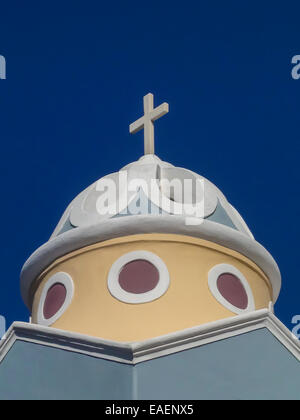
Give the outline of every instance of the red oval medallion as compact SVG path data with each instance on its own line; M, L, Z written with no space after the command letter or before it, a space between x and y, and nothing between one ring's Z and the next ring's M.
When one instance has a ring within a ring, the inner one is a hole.
M233 274L229 273L224 273L219 276L217 282L217 287L220 293L229 303L238 308L243 310L247 308L248 304L248 297L244 287L242 283L238 277Z
M66 298L67 293L66 289L64 285L60 283L55 283L54 285L50 287L47 293L45 301L43 310L44 318L48 320L49 319L51 318L60 310L64 303Z
M119 275L119 283L122 288L129 293L133 293L138 294L147 292L155 288L158 283L159 279L159 273L157 269L153 264L148 261L144 260L135 260L126 264L122 269Z

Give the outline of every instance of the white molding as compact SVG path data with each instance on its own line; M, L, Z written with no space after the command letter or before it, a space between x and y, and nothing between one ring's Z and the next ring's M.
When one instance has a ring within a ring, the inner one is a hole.
M198 326L140 342L116 342L65 331L43 326L18 322L13 323L0 343L0 363L17 339L23 341L44 345L95 357L133 365L145 361L193 348L253 331L265 328L269 330L287 350L291 352L298 361L300 361L300 341L296 340L291 332L267 309L263 309Z
M38 307L37 316L38 322L40 325L49 326L59 319L65 311L69 306L72 301L74 294L74 285L72 277L68 273L62 272L58 272L49 278L45 284L42 291ZM44 316L44 304L49 290L55 283L59 283L65 286L66 290L66 297L64 302L60 309L56 313L56 314L47 320Z
M281 276L278 267L276 263L268 251L260 244L246 235L231 228L205 219L200 225L194 226L186 225L186 221L185 217L172 215L139 215L137 216L127 216L111 219L86 227L77 228L67 232L52 239L35 251L24 265L21 274L21 291L24 302L30 308L31 304L30 297L30 288L32 283L37 277L45 269L58 258L83 247L115 238L138 234L156 233L177 234L199 238L215 243L238 252L247 257L259 266L265 273L271 282L273 290L273 301L275 302L279 294L281 285Z
M213 295L218 301L221 304L232 312L237 314L241 314L247 312L255 310L255 305L253 296L252 291L250 287L248 282L245 277L237 268L232 265L228 264L219 264L210 269L208 276L208 283L210 290ZM247 309L240 309L233 305L223 297L219 290L217 286L217 281L220 275L225 273L229 273L235 275L241 282L244 288L247 295L248 301Z
M248 233L249 237L255 240L254 235L253 235L245 221L240 214L233 205L231 205L225 198L226 202L225 203L221 201L222 205L225 207L226 211L231 219L238 229L240 231L244 231L247 235Z
M169 273L166 265L160 257L151 252L143 250L129 252L123 255L114 262L109 272L107 281L109 290L113 297L125 303L137 304L149 302L157 299L167 292L170 281ZM155 288L147 292L136 294L125 291L119 284L119 276L122 269L126 264L135 260L145 260L151 263L157 268L159 275L159 281Z

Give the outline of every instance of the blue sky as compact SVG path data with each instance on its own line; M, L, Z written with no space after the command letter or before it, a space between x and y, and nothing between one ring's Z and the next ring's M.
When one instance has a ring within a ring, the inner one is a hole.
M283 287L275 308L277 316L290 328L293 315L300 314L300 284L298 270L299 254L299 155L300 81L291 78L291 58L300 52L299 2L220 1L210 2L188 1L73 1L59 2L10 1L1 4L0 27L0 52L7 60L7 80L0 80L0 120L2 203L0 212L2 224L0 313L6 317L8 325L15 320L28 320L28 313L21 299L19 289L19 273L24 262L34 250L48 239L66 206L80 191L105 174L115 171L144 154L142 133L129 136L128 125L142 114L142 96L149 92L154 93L156 106L166 100L170 105L170 113L156 123L156 152L158 156L178 166L189 168L209 179L219 187L244 218L255 236L274 256L282 272Z

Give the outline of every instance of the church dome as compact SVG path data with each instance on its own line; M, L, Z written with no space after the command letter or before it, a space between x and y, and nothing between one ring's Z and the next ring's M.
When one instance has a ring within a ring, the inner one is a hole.
M23 300L31 310L33 323L118 341L138 341L256 310L267 308L277 300L281 285L281 276L276 263L267 250L256 241L240 214L227 200L221 191L207 179L188 169L177 167L160 159L154 152L154 121L168 112L168 103L153 108L153 94L144 96L144 116L129 126L132 134L144 128L144 155L138 161L130 163L117 172L102 177L79 194L68 206L49 240L32 254L23 267L21 274L21 289Z
M24 301L29 305L29 293L32 282L48 265L58 258L77 249L102 241L129 235L151 233L168 233L185 235L208 240L243 254L257 264L266 274L272 283L274 302L278 297L281 285L280 273L276 263L267 250L256 241L242 217L215 185L206 179L187 169L176 167L160 159L156 155L148 154L136 161L127 165L118 172L104 176L80 193L68 206L48 242L38 249L26 262L21 273L21 290Z

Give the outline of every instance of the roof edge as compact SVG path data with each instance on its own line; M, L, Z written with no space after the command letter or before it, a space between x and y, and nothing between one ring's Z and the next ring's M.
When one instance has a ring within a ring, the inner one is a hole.
M275 261L268 251L256 241L246 235L231 228L212 221L209 221L204 219L200 225L187 225L185 217L179 216L169 216L140 215L112 219L93 225L74 229L50 240L35 251L24 264L21 273L21 290L22 298L29 309L31 305L30 298L30 288L32 283L41 272L57 259L71 252L93 244L115 238L137 234L158 233L164 233L177 234L204 239L236 251L247 257L259 266L269 279L272 285L273 291L273 301L276 302L281 288L281 277L279 269Z
M250 332L255 330L267 328L290 352L300 362L300 343L293 335L269 309L262 309L247 314L243 314L176 332L140 342L116 342L112 341L38 325L21 322L14 322L0 342L0 363L17 340L19 340L61 349L99 358L132 365L149 360L200 346Z

